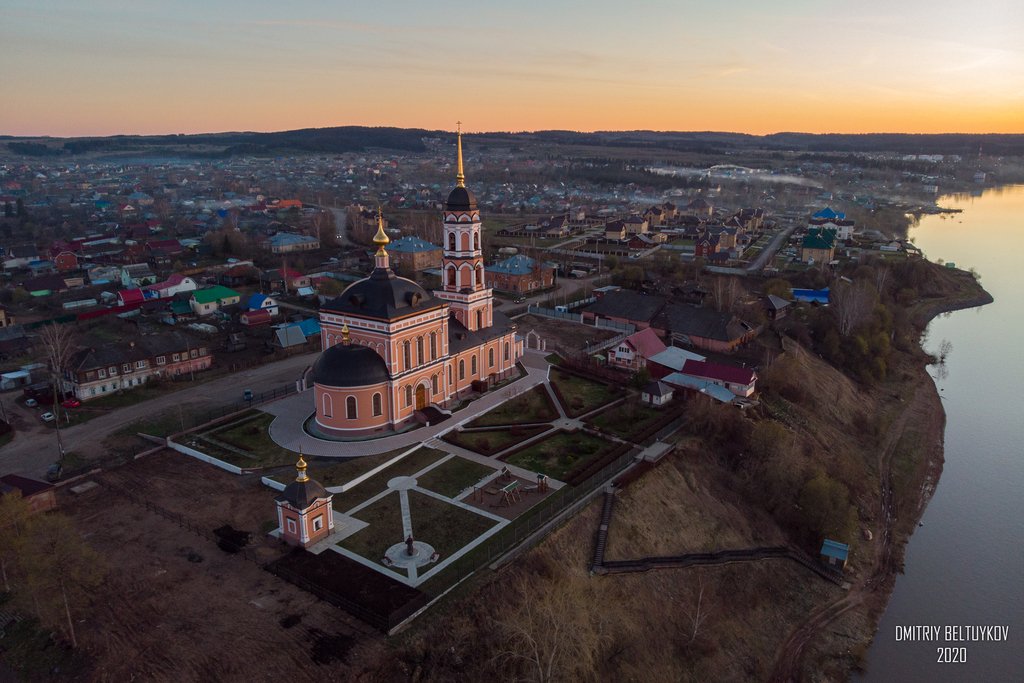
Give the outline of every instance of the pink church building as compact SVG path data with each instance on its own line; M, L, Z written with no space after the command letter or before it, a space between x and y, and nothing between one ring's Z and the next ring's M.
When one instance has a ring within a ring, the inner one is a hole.
M412 280L396 276L390 267L386 236L379 211L374 271L320 308L322 353L312 370L316 407L314 431L329 437L361 436L394 431L416 420L418 412L430 406L445 408L474 388L474 382L493 383L511 376L524 348L516 336L516 325L493 307L492 289L487 286L481 244L481 221L477 201L464 182L461 138L459 134L456 186L447 197L443 214L443 288L430 293Z

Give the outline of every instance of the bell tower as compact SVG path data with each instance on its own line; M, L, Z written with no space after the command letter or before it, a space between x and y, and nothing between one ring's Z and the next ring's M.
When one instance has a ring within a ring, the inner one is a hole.
M481 228L480 215L475 197L465 184L460 126L457 135L457 166L456 185L447 198L443 214L443 256L442 260L443 288L434 292L436 297L449 302L450 309L458 321L471 331L492 326L493 317L492 291L485 283L485 271L481 240Z

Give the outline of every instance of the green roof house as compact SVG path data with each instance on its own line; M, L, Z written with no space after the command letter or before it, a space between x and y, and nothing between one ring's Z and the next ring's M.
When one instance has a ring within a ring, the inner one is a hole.
M190 299L190 304L194 313L199 316L210 315L223 307L238 304L240 300L240 294L219 284L206 288L195 290Z

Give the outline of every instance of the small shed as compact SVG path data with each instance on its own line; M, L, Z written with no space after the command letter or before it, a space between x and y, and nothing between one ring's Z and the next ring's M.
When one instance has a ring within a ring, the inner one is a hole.
M674 393L674 389L669 385L663 382L657 380L653 380L644 387L641 394L641 400L646 403L654 407L660 407L665 405L672 400Z
M239 318L240 324L250 327L267 324L271 323L271 313L266 309L259 309L246 311L240 314Z
M849 546L840 542L829 539L825 539L821 548L820 555L821 561L828 566L842 570L846 567L849 551Z

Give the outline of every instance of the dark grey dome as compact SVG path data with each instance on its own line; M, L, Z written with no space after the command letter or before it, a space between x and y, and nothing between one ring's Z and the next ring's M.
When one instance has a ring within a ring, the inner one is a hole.
M448 211L469 211L478 209L476 199L472 192L467 188L463 186L456 186L450 193L447 199L445 209Z
M393 271L376 268L369 277L352 284L337 297L323 305L324 310L346 313L382 319L390 319L403 315L441 305L443 303L433 298L424 288L413 281L396 276Z
M326 498L330 495L320 483L312 479L308 479L302 482L296 480L287 485L281 494L277 499L286 501L295 508L302 510L308 507L318 498Z
M385 361L377 352L369 347L343 343L333 346L322 352L313 367L312 373L314 383L331 387L358 387L377 384L387 381L389 377Z

